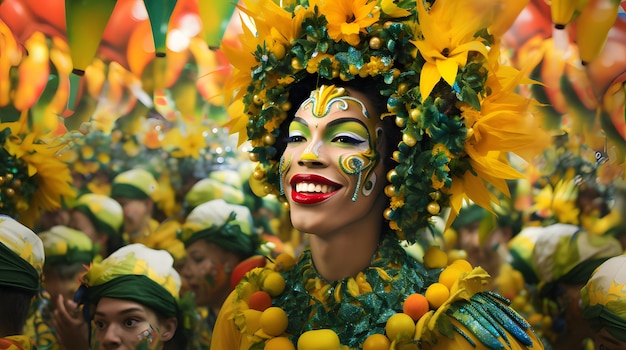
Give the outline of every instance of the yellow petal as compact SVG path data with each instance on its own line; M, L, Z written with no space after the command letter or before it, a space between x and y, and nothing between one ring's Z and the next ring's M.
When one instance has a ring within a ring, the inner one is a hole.
M426 62L422 68L420 76L420 92L423 100L427 98L431 93L436 84L438 83L441 78L441 75L435 64L430 63Z

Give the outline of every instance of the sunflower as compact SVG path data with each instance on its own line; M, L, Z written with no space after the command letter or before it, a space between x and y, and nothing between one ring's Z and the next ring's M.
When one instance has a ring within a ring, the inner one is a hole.
M63 200L74 198L76 194L71 186L72 179L68 165L60 159L59 153L66 145L60 140L30 131L28 125L28 113L23 113L18 121L0 124L0 143L3 147L0 151L0 158L3 165L0 169L2 195L0 195L2 204L1 211L15 217L25 225L33 228L42 211L52 211L60 208Z

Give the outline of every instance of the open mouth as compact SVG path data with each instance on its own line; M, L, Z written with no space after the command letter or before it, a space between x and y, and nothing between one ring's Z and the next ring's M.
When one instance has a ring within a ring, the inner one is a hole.
M307 175L299 174L294 176L291 180L292 191L291 196L294 202L302 204L315 204L323 201L334 195L342 186L326 178L316 175Z

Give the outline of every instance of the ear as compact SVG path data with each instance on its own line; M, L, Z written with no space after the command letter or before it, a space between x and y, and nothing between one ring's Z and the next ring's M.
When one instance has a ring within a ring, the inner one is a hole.
M171 317L166 319L161 322L161 327L160 327L162 331L161 335L161 339L164 343L170 340L174 337L177 327L178 322L176 317Z

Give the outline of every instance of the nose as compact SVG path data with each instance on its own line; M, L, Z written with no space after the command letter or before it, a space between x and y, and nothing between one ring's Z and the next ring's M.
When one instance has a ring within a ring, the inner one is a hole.
M325 161L316 155L312 153L303 153L298 161L298 165L313 168L325 167L327 165Z
M105 349L114 349L120 347L122 343L120 335L118 331L118 327L113 324L109 324L103 331L102 338L101 342Z

